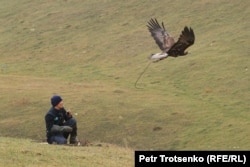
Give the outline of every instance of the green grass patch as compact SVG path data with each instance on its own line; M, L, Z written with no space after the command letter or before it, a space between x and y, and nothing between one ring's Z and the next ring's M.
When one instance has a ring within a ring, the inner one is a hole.
M0 117L1 135L6 137L29 138L40 141L44 140L45 136L44 116L50 106L50 98L54 93L59 94L63 97L66 108L71 108L78 122L80 139L114 144L135 149L217 150L246 149L250 149L249 136L249 102L250 82L249 39L250 35L248 18L250 9L248 0L236 1L216 0L190 1L177 1L151 2L142 2L134 0L123 2L108 0L101 3L95 0L89 1L49 1L11 0L0 2L0 24L5 26L0 26L0 91L0 106L3 117ZM160 52L146 28L146 23L152 16L164 21L168 31L177 39L182 29L185 25L193 27L196 37L195 44L187 50L191 53L187 56L178 58L168 58L163 61L152 64L138 83L139 90L134 87L135 81L148 63L147 57L152 53Z
M30 166L28 167L36 166L40 167L49 166L59 166L63 167L70 166L86 166L93 167L97 166L110 167L114 167L118 166L122 167L127 166L133 166L133 151L129 149L123 148L108 144L100 144L86 147L74 146L66 146L50 145L42 143L38 143L31 140L25 139L21 139L5 138L1 137L1 142L0 147L1 149L0 154L1 158L0 159L1 165L6 166Z

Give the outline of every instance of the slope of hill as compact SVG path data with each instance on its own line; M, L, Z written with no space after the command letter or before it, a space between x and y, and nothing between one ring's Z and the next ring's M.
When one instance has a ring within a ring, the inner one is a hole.
M207 0L200 1L188 0L184 2L180 0L162 2L155 0L144 2L133 0L129 0L125 2L110 0L101 1L91 0L82 1L78 0L50 1L11 0L0 2L0 52L0 106L2 117L0 118L1 136L28 138L43 140L45 135L44 115L50 107L50 98L54 93L59 94L63 97L66 108L71 108L78 120L79 132L79 138L115 144L136 149L182 149L186 150L199 149L249 149L250 123L249 105L250 79L249 70L250 66L249 55L249 1ZM146 23L152 17L156 17L160 21L164 21L168 31L177 39L184 26L190 26L194 29L196 36L195 44L189 48L190 55L179 58L168 58L163 61L152 64L138 83L139 90L134 87L134 83L147 64L148 55L159 51L146 28Z
M32 141L31 140L7 138L0 137L1 141L0 146L0 158L1 166L7 166L11 167L24 166L48 167L55 166L65 167L70 166L82 166L95 167L99 166L106 167L125 167L133 166L133 151L127 148L123 148L108 144L100 144L97 146L81 147L77 147L62 146L39 144Z

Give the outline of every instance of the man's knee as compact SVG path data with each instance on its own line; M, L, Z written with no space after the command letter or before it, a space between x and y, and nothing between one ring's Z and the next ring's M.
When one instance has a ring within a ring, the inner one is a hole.
M58 134L68 132L68 133L72 131L72 127L68 126L70 125L66 126L62 126L54 125L53 126L51 129L51 133Z
M68 133L72 132L73 128L69 126L62 126L62 132L64 133Z
M77 122L75 118L71 117L73 118L70 118L70 119L66 121L64 125L74 127L72 128L76 127Z

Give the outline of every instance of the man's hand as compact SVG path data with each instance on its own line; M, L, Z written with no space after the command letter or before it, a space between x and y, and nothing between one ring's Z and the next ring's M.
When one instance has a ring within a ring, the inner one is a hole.
M70 109L68 109L66 113L68 117L72 117L72 113Z

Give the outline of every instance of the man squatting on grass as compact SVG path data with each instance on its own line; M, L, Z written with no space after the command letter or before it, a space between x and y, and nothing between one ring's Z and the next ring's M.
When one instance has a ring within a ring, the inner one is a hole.
M51 98L51 102L52 106L45 116L46 128L47 142L50 144L54 143L61 144L67 144L67 140L70 134L70 144L79 144L77 138L77 124L75 118L72 117L72 115L71 111L66 111L64 108L64 104L62 98L59 96L54 96Z

